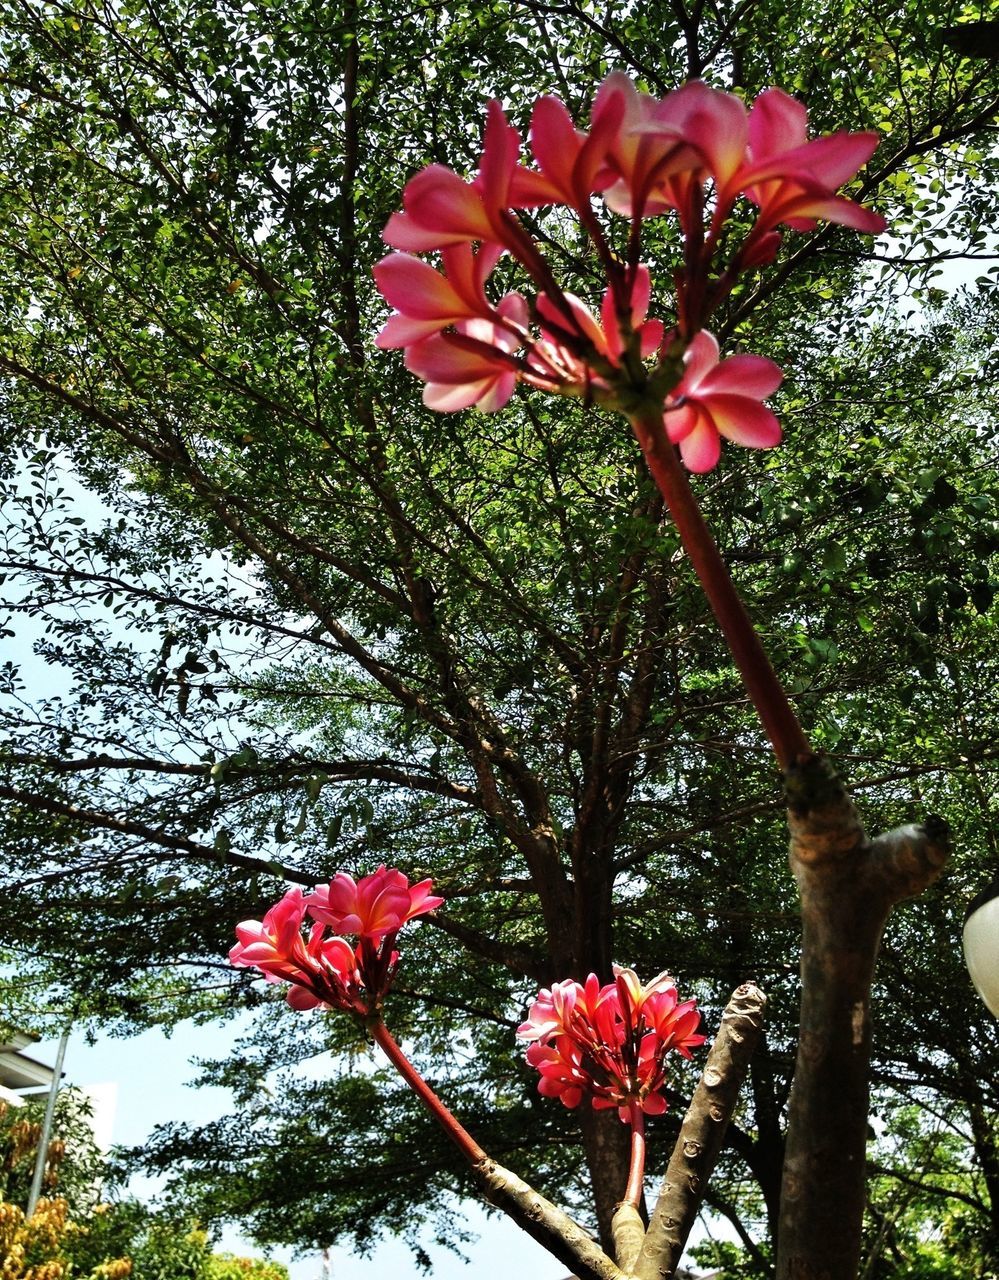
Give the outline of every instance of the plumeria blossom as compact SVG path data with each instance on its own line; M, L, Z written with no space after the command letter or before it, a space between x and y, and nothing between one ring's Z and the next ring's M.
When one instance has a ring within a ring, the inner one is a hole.
M319 886L309 896L296 886L266 913L262 921L248 920L236 925L237 944L228 952L232 965L257 968L268 982L290 982L287 1002L298 1011L323 1006L345 1009L365 1018L377 1010L394 977L400 953L393 947L398 930L409 920L437 908L444 900L431 894L432 883L429 879L412 886L401 871L382 868L357 882L345 873L338 873L328 886ZM330 936L326 926L332 924L335 930L358 936L355 945L342 936Z
M387 255L372 270L381 293L396 310L376 338L376 345L383 348L407 347L449 327L474 319L492 320L503 314L503 303L494 308L485 295L484 284L503 252L499 245L483 245L476 254L467 242L442 248L443 274L412 255L397 252ZM527 307L520 299L525 320Z
M338 931L375 939L397 931L409 920L433 910L444 902L443 898L431 895L432 882L429 878L411 887L404 873L394 869L387 870L383 864L377 871L356 881L345 872L339 872L327 886L319 886L306 899L307 910L316 921L329 924Z
M636 89L633 83L623 72L613 72L602 82L595 99L592 112L594 127L601 126L609 118L618 122L608 152L608 167L613 180L607 184L603 195L610 209L627 217L643 217L662 213L673 207L659 189L673 174L698 167L699 158L687 139L676 129L658 127L657 116L661 111L662 103Z
M667 400L664 417L668 439L679 446L684 463L692 472L707 472L715 466L719 458L721 437L748 447L769 448L778 444L783 436L776 416L760 402L776 390L783 378L781 369L769 359L751 355L737 355L720 360L717 340L708 331L700 331L685 352L683 376Z
M660 1115L666 1109L664 1060L672 1049L686 1057L706 1039L696 1031L700 1020L694 1001L679 1003L673 979L664 972L643 987L634 971L615 966L615 982L603 985L592 973L582 985L569 980L542 990L516 1034L528 1043L527 1061L540 1072L539 1091L573 1109L588 1097L595 1109L617 1108L621 1119L634 1124L637 1112Z
M562 293L560 306L544 293L537 300L537 311L542 334L557 345L560 334L563 341L577 337L590 344L593 350L615 367L620 367L622 358L634 339L642 359L653 354L662 342L664 327L659 319L646 319L651 295L651 278L647 267L640 263L636 270L622 320L614 291L608 287L603 297L599 322L581 299L570 293Z
M590 134L575 128L568 110L558 98L550 96L540 98L533 109L530 134L530 146L541 173L518 168L512 186L517 207L530 207L536 204L564 204L581 212L588 209L590 194L613 182L613 175L607 166L608 151L621 129L625 108L625 98L619 94L604 103L604 109L598 114L595 110Z
M612 209L630 216L647 217L673 208L679 213L682 230L689 237L700 223L703 209L702 185L709 177L717 190L726 190L744 160L748 135L747 112L741 100L732 94L711 88L703 82L694 79L659 101L635 94L639 103L622 132L629 145L619 145L614 157L621 177L607 192L607 203ZM632 152L646 159L645 165L621 162ZM606 80L623 90L627 78L619 74Z
M658 99L643 92L622 72L611 72L595 94L589 131L578 128L560 99L544 96L534 105L529 138L534 167L521 162L521 139L496 101L489 104L478 174L468 182L443 165L432 164L405 184L401 211L390 219L382 235L394 250L374 267L376 282L393 311L375 341L382 348L403 347L407 368L426 383L424 402L437 411L502 409L520 382L555 394L586 397L635 421L652 422L661 405L664 431L690 470L707 471L719 461L721 436L748 447L772 447L782 438L775 417L761 402L781 381L770 361L741 355L722 361L705 325L744 272L764 266L776 258L784 231L810 231L821 218L870 234L884 229L884 219L837 192L872 155L876 134L842 132L809 140L806 108L779 89L767 89L749 108L739 97L694 80ZM548 260L517 212L547 206L569 210L579 230L570 234L574 255L581 231L603 273L599 307L560 285ZM653 216L677 220L678 261L663 274L675 284L675 298L652 305L652 275L641 257L644 228ZM534 296L515 290L497 298L489 282L504 253L525 274ZM756 206L755 221L740 237L727 233L727 219L738 201ZM625 222L596 217L595 196ZM441 269L413 255L438 251Z
M262 921L247 920L236 926L238 942L228 953L232 965L258 968L268 982L288 982L292 984L287 996L288 1003L295 1009L306 1010L321 1004L361 1012L366 1010L363 995L366 983L359 970L354 948L343 937L326 938L322 925L313 925L305 937L302 932L307 906L302 890L294 887L267 913Z
M760 208L757 235L780 223L795 230L812 231L820 218L872 234L885 230L885 218L836 193L838 188L851 179L872 155L879 141L876 132L849 133L841 132L811 141L807 138L807 108L782 91L773 87L758 96L748 116L748 158L738 174L738 185Z
M439 164L429 165L408 182L403 193L403 211L391 217L382 235L389 246L410 252L421 252L474 241L517 249L519 238L508 218L507 209L548 203L549 189L536 181L538 176L519 169L517 164L521 141L517 131L509 125L500 104L494 100L489 104L478 176L468 184L452 170Z

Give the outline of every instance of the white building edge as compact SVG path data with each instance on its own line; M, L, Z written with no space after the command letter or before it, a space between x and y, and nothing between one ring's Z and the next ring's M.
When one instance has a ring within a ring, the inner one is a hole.
M54 1069L31 1056L26 1050L39 1041L39 1037L30 1033L15 1031L0 1040L0 1100L14 1106L23 1106L28 1097L40 1098L51 1090L55 1074ZM89 1121L98 1148L106 1154L112 1144L112 1133L117 1101L117 1083L102 1083L82 1086L79 1091L89 1098L92 1110Z
M24 1093L36 1094L46 1092L51 1088L55 1070L30 1056L25 1050L37 1042L39 1037L26 1033L15 1031L0 1043L0 1099L14 1106L24 1105Z

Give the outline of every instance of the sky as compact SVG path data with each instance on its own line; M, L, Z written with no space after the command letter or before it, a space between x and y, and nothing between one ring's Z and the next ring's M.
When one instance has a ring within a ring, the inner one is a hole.
M238 1033L237 1027L195 1027L190 1022L180 1024L169 1039L157 1028L126 1040L100 1036L94 1045L87 1045L82 1032L71 1035L64 1063L64 1082L88 1089L97 1085L107 1104L98 1118L100 1139L120 1145L142 1144L156 1125L178 1120L202 1124L232 1109L228 1090L217 1087L194 1088L188 1083L199 1074L191 1064L193 1058L221 1056ZM468 1265L445 1250L427 1246L433 1261L432 1280L468 1280L474 1276L496 1276L498 1259L502 1259L504 1273L539 1280L564 1280L566 1269L511 1222L498 1216L489 1217L474 1203L469 1206L469 1221L480 1238L467 1247ZM292 1280L369 1280L390 1275L395 1280L426 1280L426 1273L418 1270L409 1249L399 1241L387 1241L368 1258L359 1258L342 1249L332 1249L330 1270L324 1274L319 1253L292 1261L291 1250L265 1252L290 1264ZM219 1246L233 1253L260 1256L264 1251L241 1237L235 1229L227 1229ZM57 1040L42 1041L31 1049L29 1055L52 1066L55 1061ZM147 1180L138 1179L133 1190L144 1199L156 1188Z

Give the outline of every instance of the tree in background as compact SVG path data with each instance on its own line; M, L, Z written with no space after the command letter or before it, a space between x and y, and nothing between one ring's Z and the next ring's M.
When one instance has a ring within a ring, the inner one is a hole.
M152 1209L131 1198L100 1201L106 1165L93 1139L88 1099L72 1088L59 1091L44 1183L46 1193L29 1219L23 1212L41 1130L42 1103L30 1102L17 1109L0 1103L0 1146L3 1182L0 1191L0 1274L7 1280L65 1280L74 1275L93 1280L263 1280L287 1280L287 1269L280 1263L213 1252L209 1235L190 1217Z
M948 880L901 915L887 937L875 1071L890 1101L900 1090L960 1107L987 1188L995 1167L994 1030L959 975L953 918L988 857L995 712L991 607L997 534L993 436L994 275L948 311L933 275L952 256L986 256L994 160L981 140L997 106L989 70L940 44L939 31L964 16L951 5L911 12L871 4L828 16L765 4L709 12L656 5L617 19L582 6L555 25L541 5L472 10L315 14L310 7L6 7L1 199L5 415L16 446L6 479L12 607L40 621L39 654L70 672L65 689L35 701L7 667L5 938L20 967L11 1006L55 981L56 999L128 1025L223 1013L247 997L218 964L234 917L261 915L282 878L311 886L339 865L363 871L386 859L435 878L450 906L417 934L393 999L420 1062L490 1151L572 1202L592 1179L605 1225L621 1186L621 1150L584 1118L585 1175L571 1119L539 1108L510 1036L536 986L626 961L645 975L669 965L714 1022L730 989L752 975L770 992L770 1022L711 1202L758 1242L775 1222L786 1100L796 1035L797 906L785 871L777 778L660 504L616 423L580 405L518 403L497 418L439 419L420 409L408 379L369 345L384 317L367 274L405 178L429 160L472 168L483 97L500 96L519 125L539 92L558 91L576 111L612 64L660 94L693 73L751 96L774 82L807 98L815 130L878 128L886 137L858 194L889 215L900 239L871 252L828 227L786 249L773 272L732 294L719 336L770 356L789 372L777 406L790 438L779 459L737 458L699 494L780 671L813 742L847 767L872 830L932 809L950 820L959 854ZM248 1106L271 1070L331 1048L340 1062L323 1084L292 1074L248 1133L241 1121L160 1136L157 1159L191 1158L190 1187L209 1212L247 1216L261 1240L369 1241L386 1228L417 1234L412 1208L461 1189L463 1174L404 1094L352 1069L358 1035L331 1021L309 1037L270 1003L239 1060L219 1070ZM597 264L568 247L563 266L579 294L593 288ZM968 1206L981 1239L994 1235L994 1196ZM565 896L564 909L543 908L539 865ZM65 478L70 462L95 498L84 508ZM272 1150L296 1148L276 1185ZM913 315L906 288L939 309ZM960 1169L945 1163L944 1185L960 1191ZM650 265L669 271L666 242Z
M94 1139L91 1122L92 1108L89 1100L79 1090L68 1088L58 1092L42 1181L42 1191L51 1197L56 1192L74 1218L90 1213L99 1197L104 1161ZM0 1194L4 1200L22 1206L27 1204L34 1171L45 1106L45 1100L31 1099L18 1108L0 1102Z

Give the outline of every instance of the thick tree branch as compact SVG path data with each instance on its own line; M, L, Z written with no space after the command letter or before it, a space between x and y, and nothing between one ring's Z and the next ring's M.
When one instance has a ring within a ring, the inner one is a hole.
M555 1257L572 1269L577 1280L627 1280L626 1274L611 1260L588 1234L565 1213L542 1196L516 1175L487 1159L474 1166L473 1173L486 1198L503 1211Z
M858 1267L864 1209L870 1050L870 988L883 929L891 907L903 897L920 891L938 875L948 854L946 826L935 819L922 828L906 827L870 843L849 796L826 762L815 758L787 774L792 866L802 902L802 1003L797 1061L790 1099L778 1245L778 1280L853 1280Z
M746 983L735 990L723 1013L719 1029L679 1133L635 1269L637 1280L667 1280L674 1275L702 1201L707 1183L723 1144L725 1133L762 1028L766 996L752 983Z

